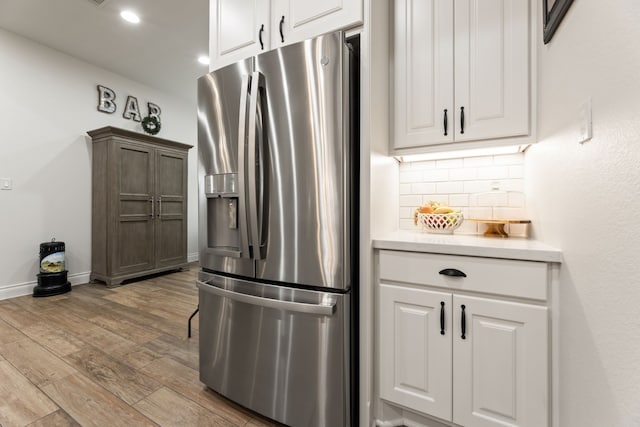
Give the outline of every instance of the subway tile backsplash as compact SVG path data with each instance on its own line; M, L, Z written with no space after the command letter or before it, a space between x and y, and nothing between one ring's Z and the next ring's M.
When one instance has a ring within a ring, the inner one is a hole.
M524 153L416 162L400 163L400 184L399 188L400 198L400 228L414 230L413 213L416 207L431 200L447 203L451 207L461 209L466 218L498 219L511 218L526 218L526 201L524 195ZM465 221L461 227L456 230L456 234L476 234L484 232L484 227L475 222ZM522 236L527 234L527 225L509 225L505 227L511 235Z

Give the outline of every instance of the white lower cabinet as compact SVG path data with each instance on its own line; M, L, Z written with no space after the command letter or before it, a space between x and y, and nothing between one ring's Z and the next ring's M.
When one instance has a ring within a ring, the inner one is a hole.
M445 334L441 334L440 312L451 312L452 294L381 284L380 289L380 357L381 361L380 378L381 385L380 390L381 398L445 419L451 419L452 404L451 400L452 392L451 374L452 370L451 315L444 319L445 326L448 330Z
M453 300L454 309L453 354L453 422L465 426L519 426L542 427L548 425L548 352L547 311L546 307L502 301L493 299L454 295ZM465 334L462 338L464 312Z
M542 282L537 285L524 276L522 282L500 283L512 275L500 276L498 266L505 263L505 271L516 271L519 264L524 267L523 274L547 269L545 263L488 259L486 269L482 268L483 258L379 251L379 333L378 337L380 396L386 402L465 427L496 426L544 427L549 425L549 333L548 308L545 300L528 302L513 301L513 295L483 295L479 284L486 280L489 288L507 289L510 284L516 295L530 295L539 300L539 286L546 287L546 275L540 275ZM464 268L468 259L469 269Z

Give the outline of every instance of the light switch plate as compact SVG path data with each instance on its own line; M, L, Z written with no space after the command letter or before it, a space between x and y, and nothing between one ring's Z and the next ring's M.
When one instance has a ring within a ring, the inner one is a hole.
M579 129L578 142L582 144L582 143L586 142L592 138L592 112L591 99L589 99L579 107Z
M0 190L12 190L12 180L9 178L0 178Z

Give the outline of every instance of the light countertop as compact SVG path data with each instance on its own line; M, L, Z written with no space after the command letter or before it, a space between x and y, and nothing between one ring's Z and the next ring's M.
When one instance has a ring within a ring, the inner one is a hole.
M456 235L430 234L425 232L401 230L374 236L372 245L376 249L383 249L444 254L498 258L547 262L562 262L562 252L558 249L535 240L511 237L507 238L493 238L471 235Z

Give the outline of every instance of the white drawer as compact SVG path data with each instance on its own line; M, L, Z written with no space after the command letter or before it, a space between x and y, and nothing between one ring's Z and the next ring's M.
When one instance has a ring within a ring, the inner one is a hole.
M453 291L460 290L479 292L540 300L547 300L547 294L548 264L541 262L537 262L436 254L381 250L379 254L379 273L381 281L390 281L446 288ZM467 277L456 277L443 274L440 272L447 269L455 269L464 273Z

